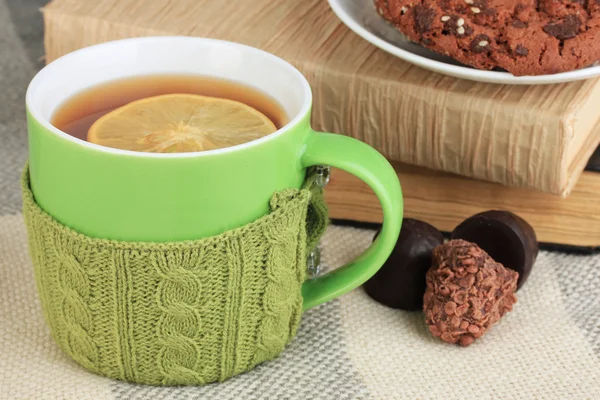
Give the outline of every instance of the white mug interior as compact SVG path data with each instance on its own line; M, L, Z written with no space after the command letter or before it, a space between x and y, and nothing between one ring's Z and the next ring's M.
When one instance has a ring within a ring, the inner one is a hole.
M67 140L75 141L84 146L91 146L101 151L132 154L149 157L190 157L238 150L270 139L285 132L310 111L312 100L310 86L302 74L290 64L271 54L255 48L231 42L207 38L160 36L127 39L109 42L84 48L68 54L50 63L35 76L28 88L26 98L27 107L32 116L49 131ZM80 140L63 132L51 125L52 116L66 100L85 90L104 83L126 78L153 75L174 75L178 74L214 77L244 84L267 94L279 103L289 118L289 122L276 132L254 141L226 148L196 153L141 153L104 147Z

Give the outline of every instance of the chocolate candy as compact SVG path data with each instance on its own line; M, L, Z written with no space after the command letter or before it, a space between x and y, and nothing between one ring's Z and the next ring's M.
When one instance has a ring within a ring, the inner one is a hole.
M427 272L426 279L427 288L424 297L424 307L425 319L431 333L446 342L468 346L481 336L507 312L512 310L513 304L517 301L514 294L517 285L518 273L506 268L491 258L488 254L475 244L462 240L452 240L434 249L431 269Z
M519 273L518 289L524 284L530 273L538 253L538 244L534 229L524 220L515 214L508 211L491 210L477 214L467 219L455 228L451 235L451 239L462 239L475 243L489 254L494 260Z
M600 147L598 147L593 154L589 160L587 165L585 169L588 171L600 172Z
M393 308L411 311L421 310L423 303L423 295L425 291L425 275L431 264L432 250L437 246L443 243L444 237L436 228L422 221L406 218L403 222L401 231L395 248L386 262L378 272L368 281L364 285L367 294L380 303Z

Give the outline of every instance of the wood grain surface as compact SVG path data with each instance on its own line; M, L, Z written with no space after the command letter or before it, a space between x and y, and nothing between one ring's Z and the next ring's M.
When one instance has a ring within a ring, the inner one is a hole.
M324 0L150 0L55 0L43 9L46 29L45 47L48 61L84 46L121 38L152 35L186 35L219 38L262 48L283 58L298 67L309 80L314 92L313 126L317 129L350 135L371 144L390 159L512 186L529 187L561 195L569 194L593 150L600 142L600 131L591 132L600 116L597 105L600 100L600 81L594 80L547 86L509 86L479 83L448 77L418 68L386 53L358 37L337 19ZM372 6L370 0L365 0L366 6Z
M600 173L585 171L570 196L566 199L546 193L523 188L508 187L498 184L478 181L450 174L402 164L393 164L403 187L405 216L426 221L443 231L450 232L463 220L476 213L492 209L510 210L518 214L530 223L536 231L539 241L543 242L582 247L600 247ZM336 219L381 223L382 214L378 199L369 187L357 178L340 170L334 170L325 192L331 218Z

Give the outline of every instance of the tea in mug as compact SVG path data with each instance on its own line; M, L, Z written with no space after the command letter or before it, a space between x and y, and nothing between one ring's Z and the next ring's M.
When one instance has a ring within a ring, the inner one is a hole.
M252 141L274 132L288 122L283 108L271 97L253 88L237 83L215 78L195 76L145 76L114 81L91 88L70 98L57 111L51 120L54 126L72 136L98 144L119 149L146 152L189 152L211 150L233 146Z

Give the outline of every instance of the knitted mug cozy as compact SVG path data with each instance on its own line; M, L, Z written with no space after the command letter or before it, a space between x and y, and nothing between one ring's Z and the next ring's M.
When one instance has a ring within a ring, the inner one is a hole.
M44 315L54 338L63 351L84 367L96 373L125 381L159 385L203 384L224 380L276 357L296 334L302 311L301 286L306 277L307 256L325 230L328 218L321 191L314 183L314 177L310 176L302 189L288 189L275 193L270 201L271 213L247 225L206 239L167 243L127 242L92 238L74 231L55 220L38 206L30 189L27 167L22 178L24 216L28 231L30 250Z

